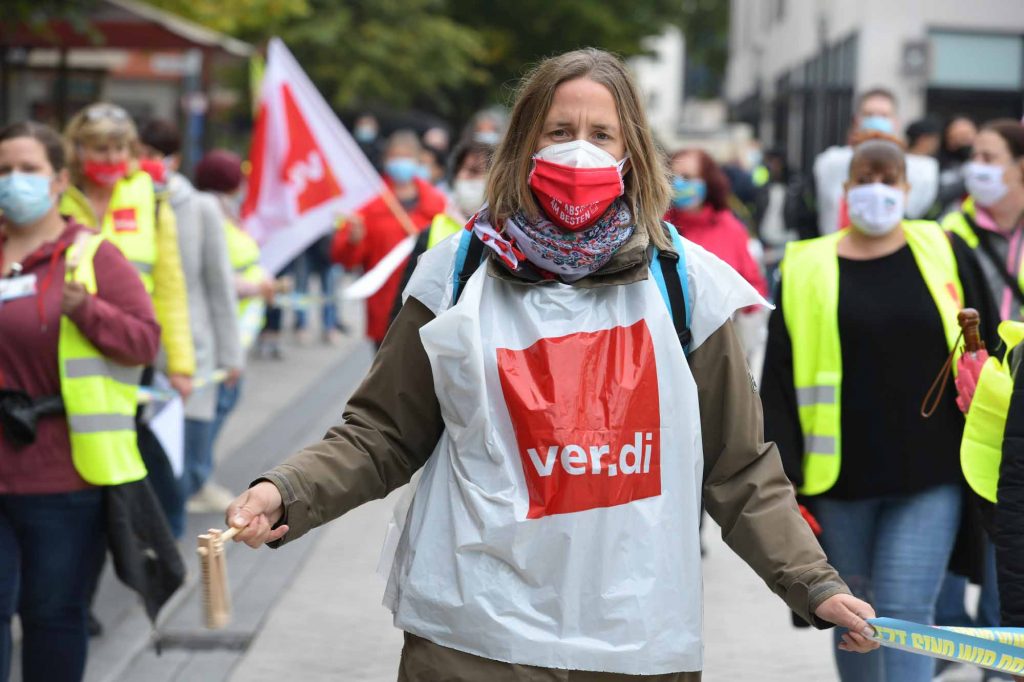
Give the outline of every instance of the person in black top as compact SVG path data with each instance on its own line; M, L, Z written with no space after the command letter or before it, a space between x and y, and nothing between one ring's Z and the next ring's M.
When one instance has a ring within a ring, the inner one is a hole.
M881 615L930 624L934 605L959 527L962 493L958 456L964 420L949 389L931 419L921 418L922 400L950 351L950 336L942 315L966 306L978 308L989 325L983 336L994 340L994 307L971 251L959 238L945 235L936 223L902 221L907 185L903 152L892 142L877 140L858 145L851 163L846 196L853 228L789 248L771 322L761 393L765 411L765 437L777 443L788 475L800 491L816 495L804 499L822 526L821 545L858 596L871 599ZM933 661L891 649L858 658L837 651L837 665L843 682L931 682ZM837 337L842 371L833 383L835 372L818 372L816 386L797 386L794 367L816 363L819 370L827 365L801 354L822 353L830 334ZM838 433L821 433L800 419L836 393L839 399ZM832 440L832 457L842 457L835 481L821 471ZM829 277L838 276L838 301L828 310ZM821 268L822 258L836 258L836 265ZM924 268L930 268L932 287L925 279ZM953 302L939 303L942 296L954 296ZM950 257L936 260L936 251Z

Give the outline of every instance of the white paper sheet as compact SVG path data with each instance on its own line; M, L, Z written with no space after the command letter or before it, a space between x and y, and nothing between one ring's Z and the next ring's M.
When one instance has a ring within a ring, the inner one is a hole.
M183 402L179 396L176 396L162 406L149 422L149 427L160 443L168 459L175 477L179 478L183 475L184 463L184 409Z

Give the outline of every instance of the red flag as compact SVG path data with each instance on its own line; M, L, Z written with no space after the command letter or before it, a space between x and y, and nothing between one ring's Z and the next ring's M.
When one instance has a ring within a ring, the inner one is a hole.
M354 140L335 115L282 42L275 37L269 43L268 56L250 153L252 167L247 195L242 207L242 217L247 230L261 243L263 265L272 272L277 272L318 238L330 231L339 215L354 211L381 192L383 182Z

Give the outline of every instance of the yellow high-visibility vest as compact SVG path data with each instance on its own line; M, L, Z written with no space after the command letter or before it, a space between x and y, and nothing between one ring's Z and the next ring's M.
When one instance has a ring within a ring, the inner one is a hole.
M979 249L979 238L971 224L975 220L976 208L973 197L968 196L962 203L960 211L948 214L943 220L942 225L943 229L956 234L963 239L971 249ZM1020 287L1024 291L1024 259L1022 259L1017 274L1017 280Z
M260 263L260 250L256 240L232 221L224 220L224 227L229 258L234 272L250 283L258 284L267 276ZM246 349L251 347L263 325L265 314L265 302L257 296L238 300L238 316L242 347Z
M1013 388L1013 378L1009 364L1010 351L1024 339L1024 323L1004 320L999 327L999 334L1006 346L1003 363L997 357L990 357L982 368L966 419L961 448L961 467L967 482L978 495L991 502L997 502L997 493L1005 427Z
M60 206L60 213L71 216L77 221L100 232L103 236L116 245L137 270L148 293L153 294L153 271L157 256L156 197L151 177L143 171L138 171L122 179L115 185L106 214L99 220L86 196L77 188L71 187L64 193Z
M106 357L93 345L67 316L62 316L60 323L58 357L62 393L70 437L73 464L81 477L92 485L117 485L142 479L148 474L138 449L135 422L138 389L143 367L121 365ZM95 294L97 289L93 258L104 238L98 234L74 243L68 252L66 280L82 283L90 294Z
M461 231L465 227L446 214L442 213L436 215L433 219L429 230L427 246L428 250L432 248L448 237Z
M837 482L841 467L841 427L842 352L838 323L839 284L838 243L848 233L848 228L834 234L789 244L781 264L783 285L783 314L792 343L794 377L800 421L804 437L804 482L799 493L810 496L826 492ZM960 332L956 317L962 308L963 292L950 240L937 223L926 221L904 221L902 225L908 243L941 317L948 347L952 349Z

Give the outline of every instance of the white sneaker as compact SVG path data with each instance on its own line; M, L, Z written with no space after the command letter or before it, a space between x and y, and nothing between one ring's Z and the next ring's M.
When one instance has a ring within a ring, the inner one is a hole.
M215 483L209 481L187 501L186 510L190 513L204 513L225 512L236 496L226 488Z

